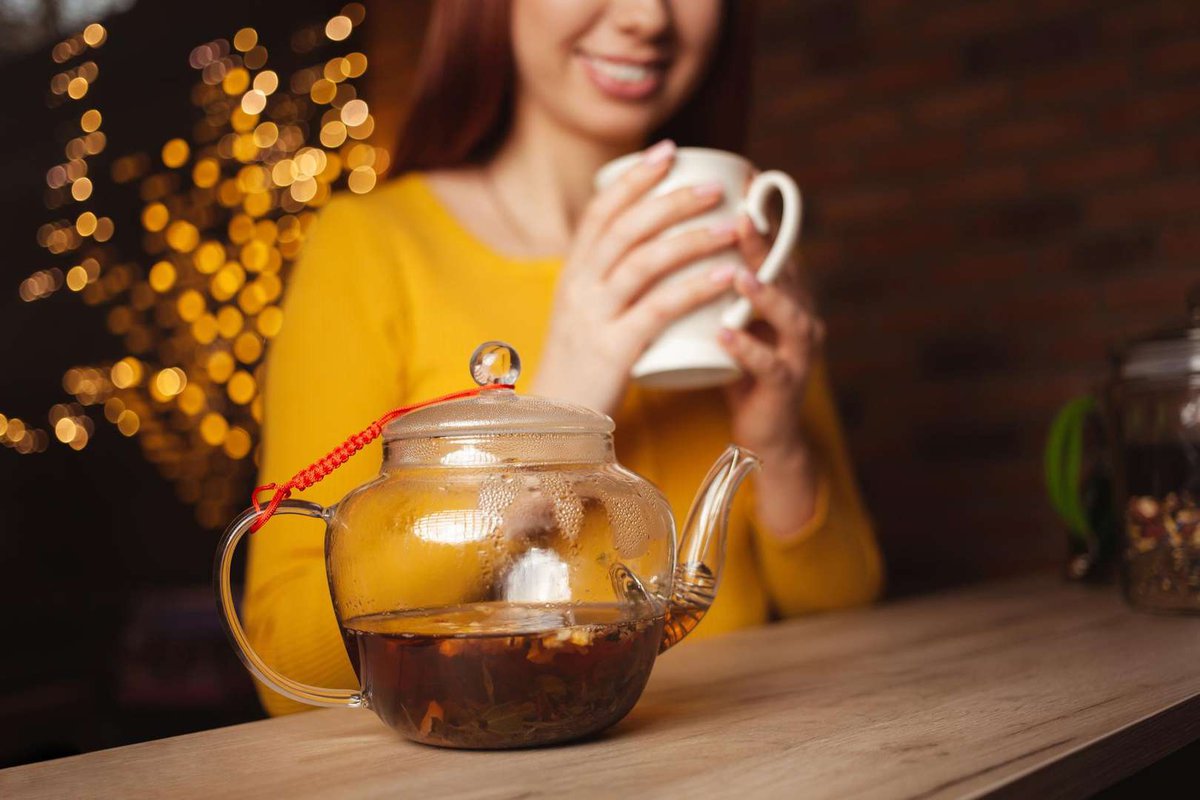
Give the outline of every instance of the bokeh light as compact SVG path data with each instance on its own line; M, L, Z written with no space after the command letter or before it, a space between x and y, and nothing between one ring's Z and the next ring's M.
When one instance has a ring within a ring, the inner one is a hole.
M298 256L316 212L338 191L367 192L387 169L388 153L365 142L375 122L356 82L368 71L367 57L348 44L367 13L361 3L349 3L325 22L300 28L288 40L303 65L287 73L278 72L258 30L247 26L192 47L187 59L197 78L187 97L198 113L192 126L142 152L128 152L128 143L113 141L111 123L92 91L102 72L102 60L87 49L104 45L110 33L97 23L51 48L50 103L65 105L60 161L44 167L46 208L59 211L37 230L37 242L52 261L18 282L17 295L30 303L60 292L102 309L103 325L125 348L108 363L68 367L61 378L68 400L50 407L46 431L13 415L0 415L0 441L17 453L38 453L51 446L85 450L98 434L94 419L137 441L147 459L158 465L185 502L194 503L202 525L219 526L245 501L240 492L254 468L263 409L261 381L268 343L283 329L285 315L280 305L292 261ZM117 239L113 213L104 207L110 184L125 184L140 201L133 238ZM117 154L97 172L92 157L115 150Z

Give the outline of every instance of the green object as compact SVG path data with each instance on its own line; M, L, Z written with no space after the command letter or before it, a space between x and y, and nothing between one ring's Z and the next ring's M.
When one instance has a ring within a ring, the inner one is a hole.
M1095 536L1083 498L1082 471L1084 430L1090 415L1096 408L1098 402L1094 396L1088 395L1071 400L1058 412L1050 426L1044 458L1047 493L1053 507L1066 524L1073 537L1084 543Z

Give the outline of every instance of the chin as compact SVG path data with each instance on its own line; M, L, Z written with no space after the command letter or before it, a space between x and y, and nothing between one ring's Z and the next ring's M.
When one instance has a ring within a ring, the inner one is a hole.
M653 113L647 108L632 108L628 105L602 100L590 105L586 112L575 116L575 127L591 138L621 146L631 150L639 149L645 144L647 139L662 122L662 114Z

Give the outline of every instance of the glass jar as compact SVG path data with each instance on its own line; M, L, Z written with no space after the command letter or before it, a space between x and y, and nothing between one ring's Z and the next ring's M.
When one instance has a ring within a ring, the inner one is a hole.
M1118 356L1108 404L1113 432L1117 511L1122 523L1122 583L1128 601L1139 610L1200 613L1200 291L1190 297L1190 325L1131 342Z

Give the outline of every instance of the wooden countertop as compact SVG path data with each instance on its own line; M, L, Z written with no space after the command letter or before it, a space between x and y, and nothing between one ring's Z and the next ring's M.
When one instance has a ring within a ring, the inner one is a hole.
M644 697L626 720L596 740L548 749L501 752L448 751L399 740L370 711L328 710L242 725L0 771L0 797L147 797L196 798L425 797L514 798L547 795L685 797L823 797L922 798L997 795L1080 797L1112 783L1200 737L1200 618L1151 616L1128 611L1114 587L1083 587L1042 575L785 623L682 646L660 659Z

